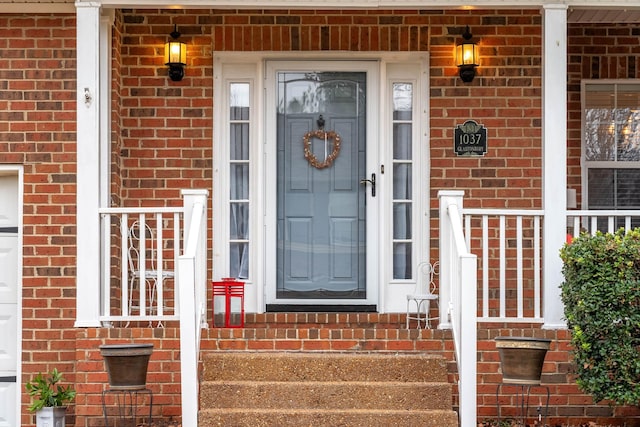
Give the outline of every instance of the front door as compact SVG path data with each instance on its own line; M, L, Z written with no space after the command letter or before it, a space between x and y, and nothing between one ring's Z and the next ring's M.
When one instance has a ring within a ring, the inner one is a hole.
M424 53L333 53L287 52L220 52L214 60L214 102L213 233L213 277L235 277L245 282L245 311L361 311L398 312L406 311L406 294L415 287L415 265L429 258L429 208L428 56Z
M19 260L18 233L18 174L12 172L8 174L0 170L0 427L17 426L16 408L20 407L17 397L18 341L19 314L18 309Z
M367 73L363 71L316 71L311 69L296 71L280 71L275 74L277 85L277 237L275 248L277 254L276 302L305 305L340 305L345 303L363 305L367 302L367 220L367 199L375 195L374 184L366 169L367 155Z

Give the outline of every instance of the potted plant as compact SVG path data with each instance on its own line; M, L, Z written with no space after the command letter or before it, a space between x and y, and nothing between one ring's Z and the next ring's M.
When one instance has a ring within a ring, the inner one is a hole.
M63 379L62 375L55 367L48 377L40 373L30 382L25 385L26 390L33 399L32 403L28 409L36 414L36 427L43 427L50 426L59 427L65 427L65 412L67 403L71 402L76 397L76 392L70 384L66 387L59 384Z
M592 395L596 402L604 400L617 405L637 405L640 401L640 307L640 228L626 232L621 229L614 233L582 234L563 247L560 254L563 261L564 281L561 286L565 317L571 334L572 350L577 377L577 383L581 390Z

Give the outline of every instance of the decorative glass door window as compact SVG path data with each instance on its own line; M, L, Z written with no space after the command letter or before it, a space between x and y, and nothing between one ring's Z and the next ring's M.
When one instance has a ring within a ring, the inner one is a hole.
M279 299L298 300L366 299L366 196L369 190L359 182L365 176L366 118L365 114L366 74L362 72L278 72L278 196L278 236L275 249L277 253L277 295Z

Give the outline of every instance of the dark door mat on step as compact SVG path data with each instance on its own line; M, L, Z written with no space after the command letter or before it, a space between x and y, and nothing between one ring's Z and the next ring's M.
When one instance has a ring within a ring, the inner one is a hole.
M373 313L377 312L377 305L322 305L300 304L267 304L266 309L267 312L304 312L339 313Z

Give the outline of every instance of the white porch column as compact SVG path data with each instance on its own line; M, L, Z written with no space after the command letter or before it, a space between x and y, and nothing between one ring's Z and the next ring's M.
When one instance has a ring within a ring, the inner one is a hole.
M566 170L567 151L566 147L567 121L567 4L550 4L544 6L543 27L544 34L543 67L543 206L545 211L543 233L543 280L544 286L543 297L544 301L543 306L544 328L549 329L566 328L563 318L563 306L560 299L560 285L563 280L562 271L562 262L559 255L559 251L564 243L566 234L566 186L567 181Z
M76 295L76 327L98 327L100 311L100 225L98 211L100 204L100 177L99 150L100 128L99 112L100 96L100 71L99 67L100 37L100 4L93 2L76 2L77 47L76 51L77 65L77 210L76 218L77 228Z

